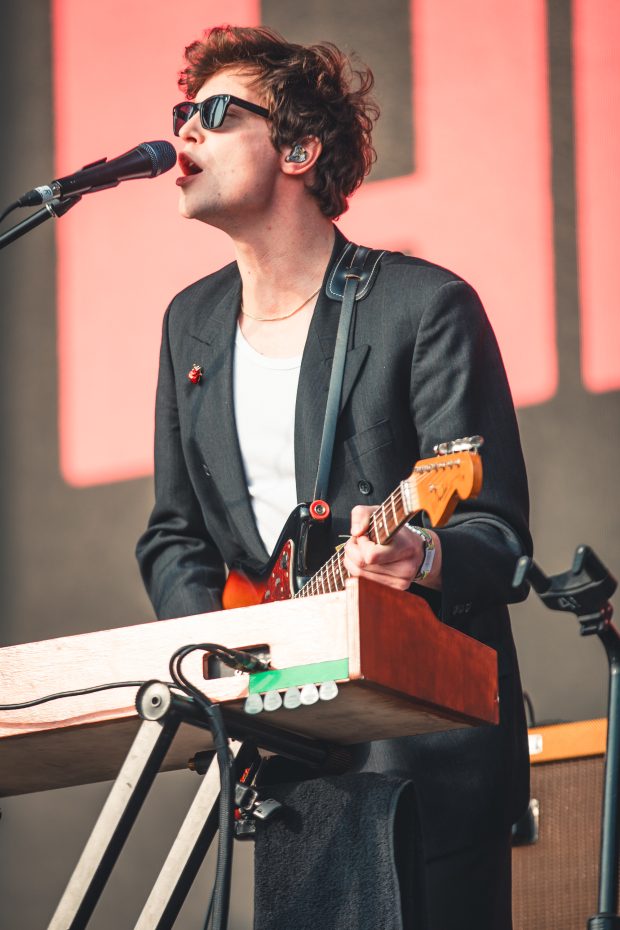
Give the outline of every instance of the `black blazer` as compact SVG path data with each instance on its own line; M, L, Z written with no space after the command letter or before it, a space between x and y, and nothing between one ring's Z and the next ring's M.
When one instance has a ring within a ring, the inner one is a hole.
M384 500L420 458L431 456L434 443L474 434L485 436L483 490L476 500L462 503L446 528L439 530L443 555L443 589L440 595L417 588L443 620L498 649L501 725L359 746L357 768L403 773L415 780L428 856L467 844L476 835L508 825L527 803L527 749L517 662L505 604L524 596L510 587L516 559L531 549L526 478L513 405L497 343L477 295L466 282L441 267L397 253L387 253L371 293L358 304L345 375L328 498L333 511L333 539L348 533L351 507ZM138 543L137 554L144 581L159 619L219 610L226 564L259 568L269 558L253 518L235 427L232 393L233 348L241 285L235 263L191 285L174 299L164 318L156 410L155 505L146 531ZM340 305L320 292L303 355L296 403L295 452L298 501L311 501ZM337 232L329 273L347 241ZM204 370L199 384L192 384L186 376L194 363Z

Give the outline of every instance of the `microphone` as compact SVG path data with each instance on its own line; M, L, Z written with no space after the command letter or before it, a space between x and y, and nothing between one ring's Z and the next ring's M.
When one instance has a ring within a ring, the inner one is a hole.
M110 161L104 158L85 166L74 174L52 181L50 185L45 185L32 189L19 198L16 205L26 207L47 203L53 200L84 194L117 186L122 181L141 178L155 177L171 169L176 162L176 151L173 145L166 141L156 141L143 143Z

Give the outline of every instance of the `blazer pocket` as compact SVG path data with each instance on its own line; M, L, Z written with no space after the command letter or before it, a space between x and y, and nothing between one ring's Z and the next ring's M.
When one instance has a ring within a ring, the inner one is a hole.
M384 419L370 427L355 434L343 442L344 453L343 464L351 463L364 455L382 446L389 444L393 441L393 434L390 419Z

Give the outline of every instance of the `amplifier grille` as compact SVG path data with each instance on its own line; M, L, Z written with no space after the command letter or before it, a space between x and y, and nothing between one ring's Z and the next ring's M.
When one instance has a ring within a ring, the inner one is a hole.
M597 911L601 805L604 758L599 756L592 758L580 758L535 765L531 769L532 786L531 795L540 803L539 840L535 845L513 848L513 930L585 930L586 920Z

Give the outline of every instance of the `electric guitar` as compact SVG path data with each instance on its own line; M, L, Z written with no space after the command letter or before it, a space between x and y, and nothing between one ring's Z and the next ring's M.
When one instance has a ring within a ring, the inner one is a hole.
M225 609L235 608L343 590L348 573L344 567L344 557L341 546L329 558L330 510L328 503L318 500L310 504L299 504L287 520L270 559L259 574L251 576L235 568L231 569L223 591L222 602ZM459 500L477 496L482 486L482 464L478 451L483 442L482 436L473 436L434 446L435 457L418 461L410 474L372 514L367 535L372 542L386 545L401 526L417 513L425 511L433 526L443 526L455 510Z

